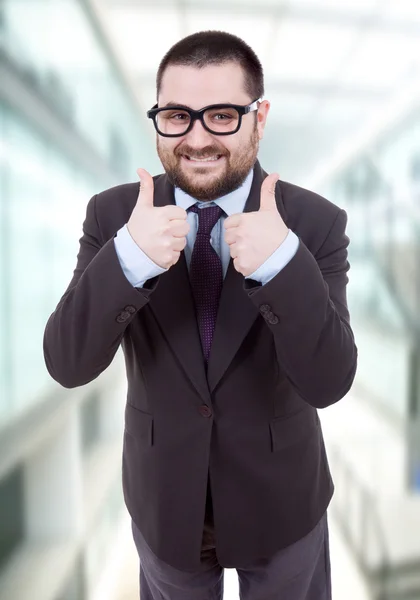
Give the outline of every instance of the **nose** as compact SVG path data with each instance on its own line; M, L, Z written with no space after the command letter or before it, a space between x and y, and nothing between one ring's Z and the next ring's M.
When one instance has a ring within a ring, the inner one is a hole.
M214 140L211 133L206 130L201 122L197 119L194 123L192 128L185 137L187 142L191 147L195 148L200 149L204 146L214 143Z

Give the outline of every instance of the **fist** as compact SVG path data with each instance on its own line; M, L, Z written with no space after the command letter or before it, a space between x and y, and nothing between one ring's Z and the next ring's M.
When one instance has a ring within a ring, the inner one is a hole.
M183 208L173 205L161 207L155 207L153 202L154 194L154 184L152 176L145 169L136 169L141 182L138 198L127 225L128 230L133 239L145 254L160 267L167 269L174 265L179 259L181 251L185 248L187 242L186 237L189 230L189 225L187 221L187 213Z
M232 215L224 221L225 235L225 240L229 247L235 269L245 277L250 275L264 263L284 241L288 234L289 230L278 211L275 196L275 186L279 176L276 172L265 178L261 186L260 207L259 211Z

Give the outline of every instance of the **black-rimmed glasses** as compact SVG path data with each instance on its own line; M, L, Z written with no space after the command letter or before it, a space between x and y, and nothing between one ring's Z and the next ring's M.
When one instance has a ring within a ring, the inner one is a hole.
M204 128L211 133L217 135L231 135L235 133L241 128L242 116L258 109L258 104L262 101L262 97L245 106L230 104L217 104L208 106L196 111L181 105L176 105L162 108L158 108L157 104L147 112L147 117L152 119L159 135L166 137L176 137L186 135L192 128L196 119L200 120Z

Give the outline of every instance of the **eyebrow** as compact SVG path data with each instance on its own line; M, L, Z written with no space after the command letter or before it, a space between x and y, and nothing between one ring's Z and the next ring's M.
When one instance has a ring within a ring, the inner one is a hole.
M181 108L192 110L193 110L190 106L179 103L173 102L174 101L170 101L163 105L162 104L162 108L164 108L170 106L175 106Z
M170 101L165 104L160 107L160 108L164 108L168 107L173 106L184 109L190 110L194 110L189 106L184 104L178 103L171 101ZM215 105L226 104L226 105L230 105L233 103L229 102L217 102L219 103L215 103Z

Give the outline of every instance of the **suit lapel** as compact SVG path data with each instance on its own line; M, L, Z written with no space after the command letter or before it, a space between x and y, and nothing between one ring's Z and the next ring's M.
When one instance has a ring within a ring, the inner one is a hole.
M221 295L213 340L209 358L208 371L207 375L210 391L214 390L226 371L252 325L259 314L258 310L248 297L244 287L244 276L237 272L231 258L227 271ZM258 161L255 163L253 179L248 199L244 208L244 212L251 212L259 210L261 185L263 180L267 174L262 169Z
M195 306L189 279L189 275L184 252L181 252L178 262L165 273L160 276L158 285L150 298L149 304L162 328L163 333L176 356L198 392L205 401L210 402L210 394L208 386L198 325L195 316ZM166 174L155 179L154 200L154 206L175 205L174 189Z
M197 390L204 400L211 402L210 395L226 371L252 325L259 314L258 310L248 297L243 285L244 277L234 269L232 258L229 263L221 295L216 324L209 360L207 376L205 368L198 326L195 316L195 308L184 251L182 252L179 261L160 277L158 286L150 297L149 304L162 326L162 330L175 354ZM165 173L155 179L154 206L162 206L175 203L174 189ZM261 184L267 174L256 161L252 186L243 212L251 212L259 209Z

